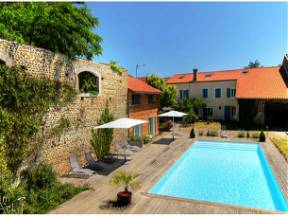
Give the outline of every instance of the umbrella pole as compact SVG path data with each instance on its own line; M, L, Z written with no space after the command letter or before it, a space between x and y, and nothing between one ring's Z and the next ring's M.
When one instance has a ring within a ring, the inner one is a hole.
M126 163L127 159L126 157L127 147L125 144L126 140L124 139L126 139L125 134L125 129L123 129L124 145L125 149L124 156L124 163Z
M175 140L175 128L174 115L173 117L173 130L172 134L173 136L173 140Z

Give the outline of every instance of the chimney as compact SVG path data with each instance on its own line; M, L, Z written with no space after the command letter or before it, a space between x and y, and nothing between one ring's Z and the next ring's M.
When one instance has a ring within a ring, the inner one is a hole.
M198 69L193 69L193 81L197 81L197 77Z

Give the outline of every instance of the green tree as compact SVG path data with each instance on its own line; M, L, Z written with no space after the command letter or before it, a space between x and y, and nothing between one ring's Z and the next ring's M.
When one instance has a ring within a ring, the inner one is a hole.
M5 39L36 46L51 50L51 51L65 54L70 58L81 57L85 57L88 59L92 59L93 55L100 55L102 51L100 44L102 40L100 36L96 34L92 31L99 25L98 19L92 16L86 5L82 3L62 2L14 2L2 3L0 5L0 37Z
M93 130L92 128L92 136L91 141L90 141L96 155L99 160L103 159L105 155L106 155L110 152L110 148L113 138L113 129L109 129L104 128L106 129L101 129ZM109 109L108 102L106 102L105 108L102 113L98 122L99 125L112 121L113 119L114 118L112 113L110 113Z
M190 112L191 110L197 115L199 115L200 109L204 107L206 107L206 102L201 98L197 98L193 97L195 98L189 98L178 101L177 108L178 109L181 111L186 112Z
M169 85L167 85L163 79L154 74L150 74L147 78L147 83L156 88L162 91L161 97L160 100L161 107L171 107L175 105L176 105L177 90L175 86Z
M260 61L259 60L255 60L253 63L253 61L249 61L249 63L247 67L244 67L248 69L249 68L257 68L261 66Z

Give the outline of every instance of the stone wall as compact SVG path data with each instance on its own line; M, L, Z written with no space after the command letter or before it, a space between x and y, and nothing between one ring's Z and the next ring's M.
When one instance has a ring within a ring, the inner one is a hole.
M97 125L97 120L101 114L106 102L108 102L110 110L114 114L114 118L127 117L127 73L119 74L111 69L109 65L96 63L79 59L72 61L62 54L56 54L50 51L43 49L25 45L21 45L16 43L0 39L0 60L9 66L16 65L25 69L27 75L36 78L47 78L60 81L63 83L68 83L78 89L78 74L85 70L99 77L99 94L96 96L86 96L82 94L78 94L74 101L64 106L51 107L44 116L42 120L42 127L36 137L42 138L42 144L38 156L42 159L53 165L54 169L62 175L68 173L71 169L69 163L69 155L72 151L77 154L80 162L83 166L85 163L83 152L84 148L91 148L89 143L91 136L91 129ZM51 132L59 122L62 116L69 119L70 125L60 136L50 136ZM122 140L124 135L122 132L116 129L113 137Z

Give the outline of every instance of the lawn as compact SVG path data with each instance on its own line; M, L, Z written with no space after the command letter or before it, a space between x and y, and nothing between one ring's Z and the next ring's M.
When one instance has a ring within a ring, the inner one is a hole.
M274 144L279 150L288 162L288 140L283 138L274 138L276 137L272 138L271 139Z

